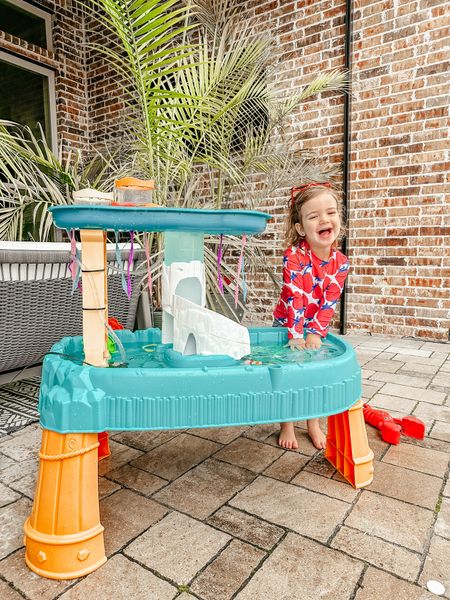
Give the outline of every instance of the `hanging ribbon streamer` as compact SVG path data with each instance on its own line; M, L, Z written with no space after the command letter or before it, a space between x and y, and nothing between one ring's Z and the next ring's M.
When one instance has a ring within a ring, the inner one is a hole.
M81 253L79 249L76 249L75 260L76 264L76 268L75 275L73 278L73 280L71 293L72 295L77 287L80 291L82 290L81 279L81 271L82 273L81 265L82 267L81 258Z
M71 274L72 282L75 278L77 265L76 264L76 253L77 249L74 229L67 232L70 240L70 255L69 270Z
M130 231L130 246L131 244L130 251L128 260L127 277L127 295L130 300L131 298L132 291L131 278L131 270L133 262L134 252L134 231Z
M246 243L246 234L243 234L242 239L241 247L241 251L238 262L235 289L235 308L238 308L239 291L241 275L243 265L244 255L244 251Z
M146 258L147 270L148 290L148 294L151 302L152 292L152 280L150 264L150 256L149 237L150 239L149 233L145 233L145 250Z
M123 291L128 295L126 279L125 280L124 268L120 249L119 244L119 232L115 230L115 253L116 261L118 264L120 272Z
M217 257L217 279L219 288L222 295L224 295L223 283L223 279L221 273L221 263L223 256L223 235L221 234L220 236L218 252Z
M244 303L246 302L247 294L247 286L245 272L245 259L243 255L242 257L242 283L243 297Z
M81 256L80 252L77 248L75 234L75 232L72 228L68 234L70 241L71 249L69 267L68 267L71 274L72 284L71 295L77 288L81 289L81 284L80 280L81 272Z

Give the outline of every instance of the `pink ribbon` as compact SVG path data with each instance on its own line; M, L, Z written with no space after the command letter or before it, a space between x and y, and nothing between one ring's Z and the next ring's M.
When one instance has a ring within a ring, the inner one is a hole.
M241 275L241 271L242 271L244 251L246 243L246 234L243 234L242 239L241 247L241 251L238 262L237 271L234 301L235 299L235 308L239 307L238 306L239 291Z

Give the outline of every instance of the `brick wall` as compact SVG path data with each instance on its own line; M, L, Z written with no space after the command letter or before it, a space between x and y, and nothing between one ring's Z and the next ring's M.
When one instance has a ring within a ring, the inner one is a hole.
M450 243L448 180L449 162L444 153L448 145L448 66L449 18L448 3L438 0L356 0L354 4L354 25L351 178L349 202L349 227L348 252L352 267L348 283L348 328L380 333L447 340L450 314ZM267 3L248 1L242 4L250 14L262 14L275 38L276 85L280 90L298 88L314 72L343 65L345 3L340 0L317 0L293 2L275 0ZM319 102L304 103L290 121L282 143L317 149L334 161L342 161L343 104L340 98L328 97ZM274 231L279 241L281 228L280 208L286 206L284 197L276 200ZM261 289L261 296L272 300L270 293Z
M444 154L448 143L448 102L445 59L448 55L448 3L442 0L354 0L354 26L351 179L349 202L349 255L352 267L348 283L348 328L395 335L404 335L447 340L450 307L449 202L445 193L448 165ZM57 75L58 129L66 147L83 146L113 137L123 122L123 104L117 85L101 59L79 42L101 40L101 33L70 0L41 0L37 3L55 11L54 54L20 46L0 33L0 49L15 43L16 51L35 53L35 58L54 68ZM341 67L344 63L344 26L345 4L344 0L241 0L241 9L257 17L274 38L272 58L275 84L280 93L286 90L294 91L309 81L317 71ZM337 94L328 94L323 98L302 104L291 117L277 142L292 148L314 149L337 164L343 157L343 100ZM286 188L273 198L262 200L260 208L275 215L266 235L274 244L269 258L279 271L282 249L282 225L288 192ZM269 277L259 273L253 276L258 298L252 307L254 319L268 322L276 293Z

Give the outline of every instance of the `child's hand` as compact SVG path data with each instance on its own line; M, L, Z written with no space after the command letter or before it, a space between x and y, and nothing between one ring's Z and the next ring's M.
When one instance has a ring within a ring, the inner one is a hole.
M303 337L301 338L294 338L289 340L288 342L288 346L289 346L291 350L304 350L305 348L305 341Z
M306 349L315 350L319 350L321 346L322 342L321 341L321 336L317 334L308 333L306 337L306 340L305 345Z

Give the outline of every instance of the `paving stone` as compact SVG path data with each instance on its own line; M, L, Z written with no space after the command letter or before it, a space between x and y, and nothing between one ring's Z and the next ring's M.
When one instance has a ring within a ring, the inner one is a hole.
M379 354L379 350L360 350L359 347L355 349L356 356L358 362L361 367L365 365L367 363L372 360Z
M360 588L355 596L355 600L383 600L396 598L394 600L434 600L436 597L417 585L406 582L373 567L369 567L366 572Z
M420 377L416 377L398 373L386 372L377 372L371 377L370 381L375 381L391 383L397 384L405 386L411 386L421 388L426 388L430 382L431 378Z
M359 344L358 348L366 350L381 350L379 351L385 350L392 345L392 340L378 340L371 339L367 340L362 342L364 343Z
M384 384L379 382L367 382L363 380L362 383L362 398L368 400L375 396L380 389L381 388L382 388Z
M265 549L269 550L277 543L284 533L283 529L235 509L229 506L224 506L207 520L208 523L216 527L233 536Z
M100 502L100 510L101 522L105 529L104 535L105 543L105 548L107 556L114 553L139 534L158 521L168 512L166 508L129 490L122 489L116 493L106 498Z
M285 452L281 449L275 448L269 445L242 437L234 441L215 454L215 458L221 460L231 463L257 473L261 472L271 464Z
M9 586L8 584L1 580L0 581L0 598L2 598L2 600L22 600L22 596L16 591Z
M202 520L209 516L239 491L253 480L255 476L247 470L236 466L211 459L209 459L182 476L153 496L155 500Z
M75 580L55 580L42 577L31 571L26 564L25 559L25 551L23 547L0 562L0 575L10 583L30 600L52 600L57 597L68 587L73 584ZM0 587L0 599L7 600L1 593L2 589Z
M431 511L371 492L365 489L354 506L350 514L345 521L345 525L355 528L388 541L422 553L426 542L429 530L433 521L433 515Z
M419 403L413 411L413 415L424 421L428 432L430 430L435 420L436 421L440 421L446 423L450 423L450 406L445 406L435 405L424 403Z
M9 485L15 481L27 476L38 471L39 465L37 458L32 458L18 463L11 460L11 463L7 466L1 471L0 476L2 483Z
M440 509L438 515L435 525L435 533L440 536L450 540L450 499L445 497L441 499Z
M17 461L24 461L31 458L36 458L40 448L42 436L42 432L40 428L29 426L20 431L20 435L12 437L5 441L0 440L0 451L5 455Z
M302 471L292 480L291 484L299 485L307 489L336 498L345 502L352 503L359 493L359 490L355 489L347 483L342 483L335 480L306 471Z
M365 368L364 367L361 371L361 374L362 380L367 380L373 375L377 372L376 371Z
M102 499L106 497L119 490L121 486L109 480L99 476L98 480L98 484L99 498Z
M206 600L229 600L241 586L266 555L264 551L257 549L250 545L238 540L233 540L207 568L194 581L190 587L191 591Z
M376 358L370 361L364 365L366 369L372 369L377 372L378 371L394 373L400 369L404 363L399 361L389 360L385 360Z
M435 404L443 404L445 398L445 394L441 392L437 392L432 390L419 388L391 383L387 383L382 389L382 394L394 396Z
M386 452L389 446L387 443L382 440L380 431L374 427L366 424L366 429L368 441L369 448L373 451L375 460L380 460L381 458Z
M437 386L441 387L445 389L450 389L450 373L440 372L432 379L431 385L433 386Z
M223 444L227 444L235 439L241 435L248 430L248 427L226 427L220 428L216 427L212 428L191 429L187 432L209 440L219 443Z
M299 533L318 540L326 542L336 527L343 519L348 509L347 503L295 486L261 476L230 501L231 505L260 517L272 523L289 528Z
M38 475L38 467L34 471L20 478L15 481L10 483L10 486L15 490L19 492L27 497L32 500L34 499Z
M450 478L448 478L443 493L444 496L449 497L450 497Z
M265 441L270 435L278 434L279 430L279 424L273 423L275 424L261 424L252 426L248 428L244 435L248 438L257 441Z
M444 453L450 456L450 442L445 441L425 436L422 440L411 438L404 438L406 444L410 445L433 450Z
M172 439L180 434L180 431L167 430L169 431L132 431L122 432L113 436L114 440L128 446L135 448L144 452L147 452L156 447Z
M426 448L422 448L412 444L403 443L396 446L391 446L383 458L383 462L392 464L419 471L440 477L443 477L448 467L448 463L449 459L446 453Z
M322 476L331 478L335 474L336 470L332 464L327 460L322 451L312 459L311 459L305 467L305 471L308 471Z
M403 354L402 355L396 354L394 359L404 362L406 366L406 364L410 364L416 366L414 367L420 369L420 366L423 364L435 366L441 366L445 361L445 357L437 356L433 357L433 355L425 360L423 358L414 356L410 356Z
M309 458L298 453L292 452L286 452L264 471L264 474L273 478L287 482L291 480L305 465L308 462Z
M130 461L142 455L142 451L138 450L116 442L114 440L110 440L110 444L111 455L99 462L98 470L101 477L110 471L119 468Z
M422 364L418 363L405 363L404 366L399 369L396 373L403 374L408 374L412 376L418 376L422 375L431 376L438 372L440 367L437 365Z
M108 472L108 477L117 482L146 496L150 496L168 483L167 481L147 472L130 465L125 465L118 469Z
M348 600L351 596L363 569L363 564L336 551L310 540L301 537L291 533L280 544L273 552L240 593L236 596L236 600L250 600L276 598L286 600L317 600L319 593L321 600Z
M62 600L84 600L90 597L101 599L127 600L131 599L136 600L173 600L177 593L177 588L157 577L152 573L121 555L117 555L108 560L106 564L88 576L61 596Z
M386 395L383 393L384 387L381 393L378 393L371 398L370 405L378 409L386 410L391 413L393 411L397 413L411 414L417 404L417 400L411 400L390 395Z
M187 516L174 512L167 516L138 538L125 550L125 554L145 565L163 576L179 584L188 584L192 579L230 540L229 536Z
M221 447L220 445L214 442L184 433L132 461L132 465L168 480L173 480L204 460Z
M450 442L450 423L446 423L438 421L436 421L433 426L431 432L429 433L430 437Z
M360 531L343 526L332 541L331 546L346 553L354 557L391 572L405 579L414 581L418 575L421 565L421 560L419 555L396 545L385 541Z
M430 548L427 555L422 573L418 582L425 586L427 581L431 579L440 581L446 588L445 598L450 598L450 541L438 536L434 536L431 541Z
M18 493L12 490L1 483L0 484L0 508L17 500L20 496Z
M0 473L3 473L4 470L18 463L0 452Z
M32 504L27 498L20 498L15 502L0 509L0 560L12 552L23 546L23 526L25 521L31 513Z
M417 357L426 358L431 357L432 351L428 351L414 348L410 348L399 346L393 346L388 347L388 352L394 353L400 355L400 358L404 356L410 356Z
M444 354L449 354L450 352L450 344L447 342L440 343L432 342L425 342L421 348L424 350L431 350L432 352L436 352Z
M370 486L370 491L375 492L422 507L434 510L442 485L442 479L430 475L393 465L383 462L375 461L374 466L374 478Z

